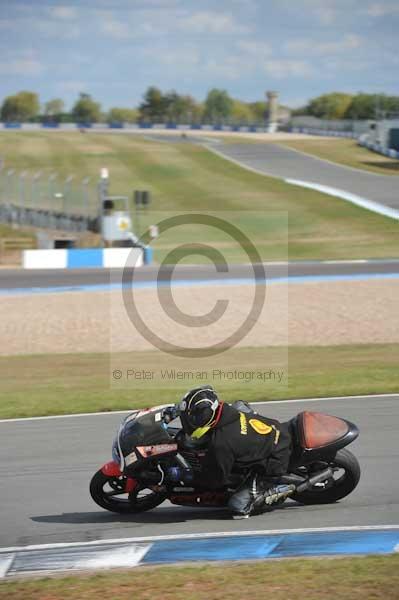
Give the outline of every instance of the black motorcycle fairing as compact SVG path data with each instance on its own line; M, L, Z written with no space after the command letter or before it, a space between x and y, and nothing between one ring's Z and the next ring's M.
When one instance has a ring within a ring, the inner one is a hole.
M114 460L118 457L120 462L123 456L123 462L125 472L128 467L135 469L138 463L151 460L153 458L151 452L146 452L147 448L170 445L175 441L169 433L165 424L160 417L160 411L149 411L136 411L128 416L122 423L113 445L113 454ZM140 452L137 448L145 448Z

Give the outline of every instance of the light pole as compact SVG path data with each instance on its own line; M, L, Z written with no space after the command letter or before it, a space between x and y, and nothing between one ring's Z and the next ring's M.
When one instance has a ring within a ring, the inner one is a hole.
M34 199L35 201L35 196L36 188L38 181L42 173L41 171L40 171L33 175L31 182L31 207L33 208L35 204ZM36 207L39 208L39 206Z
M55 196L54 189L54 182L57 177L57 173L54 173L49 176L48 182L49 184L48 190L49 208L50 209L52 209L53 205L52 207L53 200Z
M66 198L68 197L70 201L70 192L71 188L70 184L74 177L73 173L65 179L64 186L63 197L62 210L65 214L66 210Z
M26 209L25 203L26 199L25 194L25 178L27 174L27 171L24 171L20 173L19 178L19 184L20 182L19 189L20 205L25 207Z

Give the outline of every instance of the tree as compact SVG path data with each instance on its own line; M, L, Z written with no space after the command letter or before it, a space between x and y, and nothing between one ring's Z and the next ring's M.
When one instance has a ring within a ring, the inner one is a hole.
M138 110L134 109L118 107L114 107L109 110L106 119L108 123L116 122L123 123L123 122L130 123L136 123L138 116Z
M249 104L243 102L235 99L232 104L231 117L234 124L248 124L253 122L256 120L255 117L254 112Z
M189 123L201 120L200 119L201 113L201 108L191 96L187 95L180 95L173 91L167 93L164 97L164 102L167 120L174 123Z
M64 102L62 99L56 98L45 103L44 108L44 115L52 117L60 114L63 113L64 109Z
M27 91L22 91L14 95L6 97L1 108L1 121L17 121L22 122L33 118L39 113L40 107L38 95L35 93Z
M351 105L353 97L352 95L338 92L331 93L322 95L311 100L306 107L306 113L313 116L325 119L340 119L344 118L350 105Z
M249 105L254 116L254 120L258 123L264 123L266 119L267 108L266 103L265 101L257 101L255 102L249 104Z
M226 120L230 117L233 107L233 101L228 94L226 90L222 90L214 88L210 90L205 101L204 112L204 119L214 123L218 122L222 122Z
M374 94L358 93L353 99L351 104L348 109L346 114L347 118L360 119L373 119L383 117L387 115L399 113L399 96L387 96L383 94Z
M100 103L95 102L89 94L80 93L79 98L73 107L72 111L72 115L74 119L78 122L98 122L101 117L101 107Z
M157 87L151 86L147 90L144 96L144 101L140 104L139 108L140 114L140 118L144 120L149 120L153 122L159 120L160 122L164 118L166 110L165 99L162 93Z

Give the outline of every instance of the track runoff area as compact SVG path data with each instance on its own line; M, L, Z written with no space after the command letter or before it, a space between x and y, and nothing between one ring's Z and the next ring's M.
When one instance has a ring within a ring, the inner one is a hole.
M106 413L6 420L0 422L0 451L11 456L0 493L3 523L0 538L0 577L8 577L23 574L155 564L310 556L385 554L399 551L399 482L391 475L399 470L399 457L396 451L396 426L399 416L399 394L306 399L256 404L258 412L284 420L306 409L334 414L353 421L360 427L360 436L351 447L361 463L362 475L359 485L351 495L336 504L319 506L301 506L291 501L271 512L242 521L231 520L224 510L172 506L166 503L148 513L120 516L97 510L88 493L88 480L102 462L109 459L109 448L115 431L125 411ZM21 438L30 450L28 455L19 451Z

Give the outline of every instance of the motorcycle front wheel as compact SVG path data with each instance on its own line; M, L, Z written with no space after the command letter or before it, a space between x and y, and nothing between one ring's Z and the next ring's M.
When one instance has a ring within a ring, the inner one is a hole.
M336 454L333 460L324 464L318 464L320 470L329 466L334 469L334 473L332 477L323 482L317 484L310 489L300 493L291 495L293 499L302 504L310 505L311 504L326 504L333 503L345 497L353 491L359 482L360 476L360 466L356 457L348 449L341 449ZM307 466L312 468L312 465Z
M125 491L127 479L125 476L115 477L107 476L100 470L95 473L90 483L90 494L95 503L109 511L121 514L131 514L143 512L154 508L161 504L167 497L167 493L156 491L139 483L132 492L128 493Z

